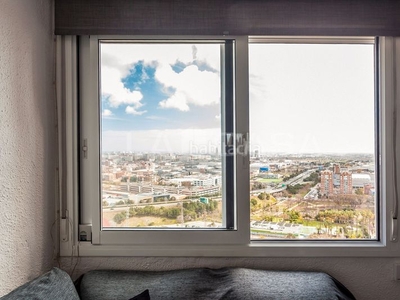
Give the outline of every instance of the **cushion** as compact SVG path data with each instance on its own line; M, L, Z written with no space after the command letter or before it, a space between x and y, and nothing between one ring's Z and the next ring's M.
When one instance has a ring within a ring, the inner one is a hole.
M52 270L37 278L21 286L10 293L0 298L2 300L17 300L24 299L47 300L51 299L64 300L79 300L80 298L70 277L66 272L61 270L57 268L53 268Z

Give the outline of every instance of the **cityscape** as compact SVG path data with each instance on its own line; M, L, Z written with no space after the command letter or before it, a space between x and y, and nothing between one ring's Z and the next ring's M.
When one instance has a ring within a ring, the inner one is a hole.
M250 205L251 235L252 240L277 239L376 239L376 212L375 165L373 154L262 154L256 150L250 156L250 194L248 200ZM143 153L127 152L105 152L102 156L102 185L103 227L146 228L173 228L177 229L204 228L222 228L223 198L222 158L218 153L209 154Z
M252 240L291 239L322 240L377 239L377 179L374 154L375 144L375 137L374 44L298 44L250 43L248 50L249 115L235 112L235 122L245 124L248 116L250 142L249 182L239 184L237 189L250 188L247 199L234 199L238 202L248 201ZM224 229L226 202L224 171L221 140L226 114L222 87L224 83L223 57L220 52L225 43L215 41L194 43L100 43L101 140L102 224L104 228L193 229Z

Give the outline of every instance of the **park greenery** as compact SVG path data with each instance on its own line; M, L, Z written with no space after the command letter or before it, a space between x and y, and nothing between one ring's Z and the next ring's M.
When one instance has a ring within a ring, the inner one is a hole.
M130 178L129 176L129 181L132 182L137 182L138 180L137 176L131 176ZM128 181L128 177L123 177L121 180L121 182L126 182Z
M297 176L303 172L303 170L302 170L296 169L298 170L295 170L292 174L288 175L283 178L283 181L286 181L293 178Z
M286 191L290 194L298 194L300 190L304 188L306 186L303 184L298 184L294 185L289 185L286 187Z
M311 175L303 179L304 182L313 182L314 184L315 185L319 183L320 182L319 173L320 172L314 172L310 174Z
M305 205L317 206L314 204L307 204L307 201L300 201L292 200L290 207L288 204L282 205L271 195L267 193L261 193L250 198L250 208L253 220L277 223L289 223L312 227L318 229L318 234L311 235L309 238L321 238L320 235L328 237L336 236L346 238L367 238L371 237L371 230L374 226L375 220L375 216L374 212L367 208L361 209L360 205L364 201L358 200L357 205L350 205L361 196L356 194L339 197L335 197L331 199L316 202L327 208L312 212L310 212ZM284 234L273 230L253 228L251 232L260 236L266 235L270 237L276 237ZM289 193L297 193L306 185L297 184L289 187ZM335 206L340 199L340 202L337 208L334 207L330 208L325 206ZM285 236L285 238L294 238L296 237Z
M128 211L123 211L115 215L113 219L117 224L121 224L125 219L130 218L137 216L153 216L163 218L172 219L176 219L181 216L183 210L183 215L185 220L195 220L203 216L211 213L215 211L218 206L218 202L210 199L208 203L204 203L195 201L184 202L182 208L180 204L176 206L172 207L167 207L161 206L160 208L151 205L147 205L142 207L130 207Z

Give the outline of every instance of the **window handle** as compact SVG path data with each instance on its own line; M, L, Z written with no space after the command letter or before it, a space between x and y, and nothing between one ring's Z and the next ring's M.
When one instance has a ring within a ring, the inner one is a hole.
M236 140L238 159L238 167L242 170L247 170L249 163L246 158L248 154L249 142L249 134L247 133L237 133L236 136Z
M68 217L68 210L66 210L66 216L61 218L60 223L61 241L64 242L68 242L69 240L69 223L70 221Z
M87 143L87 139L84 139L83 144L83 145L82 149L84 158L86 159L87 157L88 148Z
M397 218L393 217L392 220L391 236L390 238L392 242L397 242L398 228Z

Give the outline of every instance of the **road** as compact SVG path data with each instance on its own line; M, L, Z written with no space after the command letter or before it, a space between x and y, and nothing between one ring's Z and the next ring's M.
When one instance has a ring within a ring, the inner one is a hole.
M316 169L311 169L305 171L294 177L286 181L281 183L283 187L275 188L275 189L270 187L263 189L254 190L250 191L251 194L255 194L264 192L269 194L274 193L280 192L286 189L287 185L293 185L298 184L303 182L304 178L308 177L314 172L318 170Z

